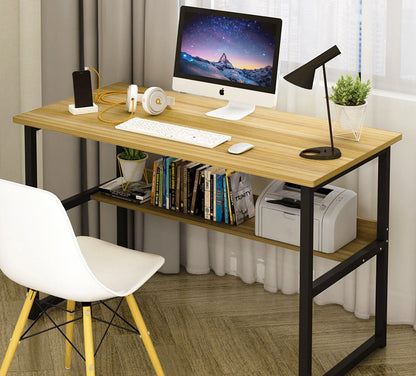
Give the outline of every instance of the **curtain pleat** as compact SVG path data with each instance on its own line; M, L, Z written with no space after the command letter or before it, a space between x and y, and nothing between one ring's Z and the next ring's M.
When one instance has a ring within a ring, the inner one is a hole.
M42 89L42 105L47 105L73 96L72 72L78 70L79 64L78 27L78 1L57 2L52 0L41 0L41 39ZM80 192L80 150L78 138L54 132L43 130L43 187L55 193L61 200ZM67 212L76 233L81 233L81 211L79 206Z

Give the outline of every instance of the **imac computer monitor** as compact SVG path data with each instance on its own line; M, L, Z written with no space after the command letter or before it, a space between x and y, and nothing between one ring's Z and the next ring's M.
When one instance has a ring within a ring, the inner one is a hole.
M201 8L182 6L180 12L173 82L173 90L220 99L229 100L228 105L207 113L206 115L233 120L238 120L254 111L256 105L267 107L272 107L276 105L277 97L277 73L282 23L281 19Z

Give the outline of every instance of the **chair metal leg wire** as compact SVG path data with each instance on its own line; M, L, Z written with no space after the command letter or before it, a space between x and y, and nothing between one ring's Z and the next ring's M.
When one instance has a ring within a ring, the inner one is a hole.
M29 290L24 304L15 327L12 337L3 361L2 365L0 369L0 376L5 376L7 373L20 340L31 309L36 296L36 291Z

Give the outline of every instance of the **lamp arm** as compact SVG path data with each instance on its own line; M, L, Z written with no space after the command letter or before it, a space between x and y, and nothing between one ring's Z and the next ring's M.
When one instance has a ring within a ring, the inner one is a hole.
M326 74L325 64L322 65L323 70L324 82L325 89L325 93L327 108L327 114L328 118L330 135L331 145L332 151L334 148L333 140L332 127L330 111L329 99Z

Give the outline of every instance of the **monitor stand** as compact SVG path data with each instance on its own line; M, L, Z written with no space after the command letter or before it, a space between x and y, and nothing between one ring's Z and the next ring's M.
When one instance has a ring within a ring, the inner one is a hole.
M228 120L239 120L252 113L255 109L255 105L239 103L230 101L227 105L223 107L206 113L207 116L215 117Z

